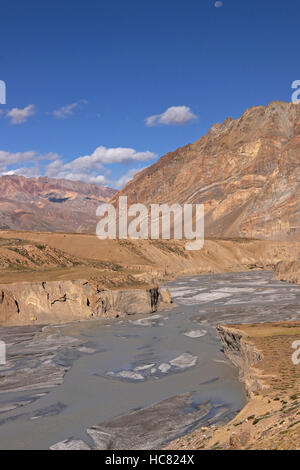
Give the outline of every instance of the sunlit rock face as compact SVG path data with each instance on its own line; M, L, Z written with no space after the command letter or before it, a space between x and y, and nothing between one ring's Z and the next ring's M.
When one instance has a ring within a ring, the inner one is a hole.
M146 289L108 290L99 287L97 281L77 280L65 280L67 281L32 282L1 284L0 293L0 325L12 324L16 325L50 323L56 323L94 318L112 318L140 313L145 314L156 312L159 307L164 308L169 306L161 290L157 287Z
M282 281L286 281L288 282L300 284L300 259L293 261L282 261L276 264L274 271L274 279Z
M128 195L129 202L152 203L204 203L206 216L206 236L237 237L283 240L299 239L300 227L300 105L281 102L272 102L267 107L259 106L250 108L238 119L227 118L222 124L215 124L206 135L196 142L165 155L157 163L137 174L131 182L114 198L116 202L119 195Z

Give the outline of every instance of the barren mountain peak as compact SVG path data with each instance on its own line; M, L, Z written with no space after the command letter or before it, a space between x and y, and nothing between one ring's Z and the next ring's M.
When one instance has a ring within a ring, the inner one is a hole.
M199 140L166 155L153 165L139 173L118 195L128 195L129 201L149 204L154 203L204 203L206 218L206 234L210 236L259 238L266 239L285 239L290 240L299 238L300 228L300 105L273 100L268 106L254 106L246 110L239 119L228 118L221 124L215 124L208 133Z

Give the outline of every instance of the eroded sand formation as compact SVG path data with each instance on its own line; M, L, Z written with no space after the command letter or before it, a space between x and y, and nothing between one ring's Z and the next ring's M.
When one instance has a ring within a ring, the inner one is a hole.
M94 318L111 318L138 313L146 314L156 312L158 308L166 308L170 302L170 297L167 292L157 287L145 289L111 290L101 289L96 281L76 280L72 281L53 281L37 283L14 283L0 286L0 322L9 325L19 325L31 323L55 323Z

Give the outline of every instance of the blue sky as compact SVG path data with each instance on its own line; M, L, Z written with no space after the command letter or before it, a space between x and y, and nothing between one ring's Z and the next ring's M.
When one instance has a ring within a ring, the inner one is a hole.
M0 172L70 178L113 185L120 187L138 170L150 164L167 152L199 139L216 122L222 122L228 115L236 119L250 106L267 104L273 100L291 101L291 83L300 78L300 0L223 0L217 8L214 0L83 0L43 0L0 0L0 80L5 81L7 89L6 105L0 105Z

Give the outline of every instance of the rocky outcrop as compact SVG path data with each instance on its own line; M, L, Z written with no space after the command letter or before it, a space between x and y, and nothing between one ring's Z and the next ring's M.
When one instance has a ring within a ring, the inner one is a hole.
M254 366L263 358L262 353L256 349L254 345L249 340L245 340L245 336L244 333L236 328L232 328L227 326L220 325L216 328L218 336L222 342L225 354L239 370L240 380L244 382L246 386L246 391L249 396L257 394L258 390L263 389L263 384L257 371Z
M170 300L167 292L163 292L160 288L154 287L146 289L110 290L101 288L96 281L79 280L69 281L29 282L0 285L0 324L11 324L15 325L33 323L55 323L94 318L111 318L139 313L146 314L155 312L159 307L163 308L169 305Z
M274 269L274 279L282 281L286 281L288 282L300 284L300 260L295 260L297 261L282 261L276 264L275 268Z

